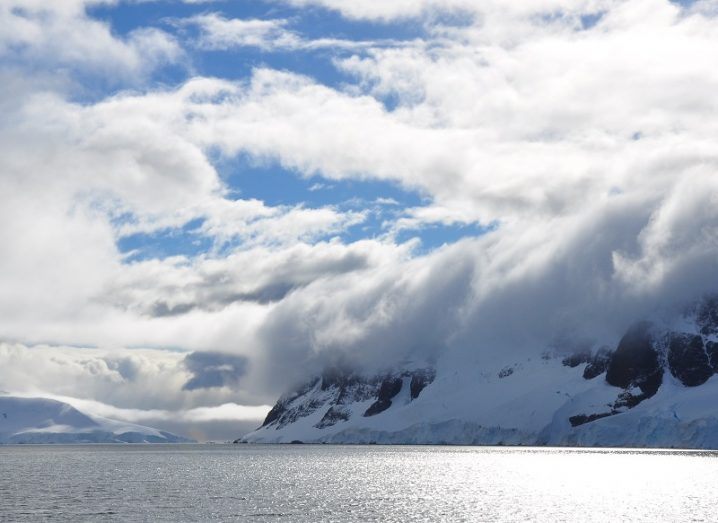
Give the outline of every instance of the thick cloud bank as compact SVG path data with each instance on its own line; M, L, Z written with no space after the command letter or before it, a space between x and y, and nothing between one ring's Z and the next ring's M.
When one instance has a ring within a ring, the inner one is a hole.
M120 34L87 10L115 2L44 2L12 0L0 9L0 289L0 369L0 389L83 399L128 412L194 412L229 404L248 409L270 403L290 385L332 362L384 368L409 360L472 361L511 357L521 351L614 341L634 319L674 313L703 293L718 290L718 54L718 3L630 0L473 2L466 0L387 1L291 0L277 5L337 12L350 24L414 23L422 29L419 37L381 40L314 39L291 27L292 19L244 20L210 10ZM254 166L274 166L293 178L330 184L370 181L420 195L416 204L394 207L391 199L310 204L288 198L279 202L243 194L225 171L238 157ZM261 65L239 80L199 74L192 53L254 47L265 53L331 53L331 65L343 82L322 81L313 69L297 70ZM138 257L119 246L137 235L200 246L179 254ZM433 249L421 248L421 231L471 226L482 232ZM175 82L157 81L153 75L170 67L186 72ZM380 233L354 234L379 219Z

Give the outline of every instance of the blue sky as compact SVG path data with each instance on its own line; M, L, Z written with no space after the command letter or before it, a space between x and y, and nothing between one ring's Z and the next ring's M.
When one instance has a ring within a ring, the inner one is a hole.
M560 335L613 343L628 321L718 287L715 153L718 55L704 51L718 47L715 1L673 2L666 0L280 0L187 2L179 0L6 0L0 4L0 246L0 390L89 398L101 413L138 421L162 411L165 421L205 407L224 419L253 419L291 384L344 357L370 368L429 358L492 359L509 365L521 349L538 355ZM216 371L222 361L243 361L230 374Z
M262 49L250 46L233 47L228 49L208 50L192 44L200 35L196 27L178 26L177 21L210 12L226 19L259 20L287 20L286 28L307 39L330 38L357 41L409 41L427 36L424 25L415 19L386 22L348 20L337 12L318 8L297 8L278 3L241 1L191 4L168 2L125 3L95 6L88 10L89 15L108 24L120 39L141 28L156 27L171 34L183 43L187 56L182 61L157 68L146 81L145 89L174 87L194 76L216 77L240 82L249 79L254 68L265 67L309 76L317 83L340 90L356 82L356 78L336 67L334 60L357 52L336 48L306 49ZM332 207L366 212L366 220L337 234L333 232L315 239L324 240L337 236L344 242L387 236L394 222L408 209L430 203L431 196L416 189L403 187L398 183L379 180L325 180L320 172L306 174L290 169L271 159L258 159L243 155L228 158L216 155L213 162L231 198L258 199L270 206ZM198 255L211 251L213 240L203 236L195 220L178 228L166 229L150 234L138 233L118 238L118 246L128 261L177 255ZM418 238L421 242L415 253L420 254L467 236L477 236L496 226L492 221L487 227L477 223L437 223L424 227L414 227L400 232L396 237L401 242ZM80 102L99 100L127 88L122 85L109 85L100 79L87 76L83 82L90 90L82 92ZM389 111L396 106L396 98L389 95L380 98Z

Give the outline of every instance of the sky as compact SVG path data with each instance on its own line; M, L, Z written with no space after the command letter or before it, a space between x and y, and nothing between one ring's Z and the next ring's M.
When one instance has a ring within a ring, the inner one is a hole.
M718 52L718 1L594 0L4 0L0 10L0 389L14 394L60 398L91 413L156 426L204 440L230 440L257 426L279 395L330 365L347 365L367 372L425 361L441 367L506 359L559 347L612 342L635 319L673 313L706 292L718 291Z

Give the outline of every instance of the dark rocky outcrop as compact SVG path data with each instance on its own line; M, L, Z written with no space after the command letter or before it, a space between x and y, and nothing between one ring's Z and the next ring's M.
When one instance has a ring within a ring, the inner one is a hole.
M574 368L582 364L591 362L591 354L590 350L587 351L583 351L572 354L566 357L562 360L562 364L567 367Z
M329 408L320 421L320 422L315 425L316 428L323 428L334 425L339 422L348 420L350 416L350 413L347 409L337 405L334 405Z
M336 391L335 403L341 405L346 404L351 402L370 398L375 394L378 383L378 379L367 379L349 370L338 368L329 368L322 374L320 391Z
M611 385L627 389L637 386L642 392L642 400L653 396L661 385L663 376L663 366L658 354L654 347L651 332L651 324L647 322L641 322L632 326L620 341L618 347L611 357L607 367L606 376L606 381Z
M368 408L364 414L365 417L373 416L382 412L389 408L392 404L391 399L395 397L401 390L403 381L400 377L389 377L382 382L378 394L377 400Z
M682 382L685 386L697 386L703 384L713 375L714 371L710 364L709 358L704 347L703 341L701 336L691 334L680 333L671 335L668 350L668 363L671 374Z
M713 341L708 341L705 345L706 352L708 356L710 365L714 373L718 373L718 343Z
M498 377L501 379L505 378L513 374L515 369L511 366L507 366L502 369L498 372Z
M283 405L281 401L278 401L272 408L267 415L264 420L261 426L265 426L270 424L280 419L281 416L285 410L285 406Z
M321 390L325 391L335 387L339 389L343 389L353 385L358 382L359 378L351 372L337 367L332 367L327 369L322 373L321 380Z
M577 345L561 345L543 353L541 359L554 365L559 362L575 371L566 371L567 379L575 380L579 372L588 381L603 375L607 384L615 387L611 399L591 408L583 407L580 412L561 410L572 415L567 420L573 428L611 416L621 414L655 395L663 383L664 372L668 372L687 387L700 386L718 371L718 294L688 308L680 322L657 320L655 325L648 322L637 323L629 328L616 347L603 347L593 352L584 350L588 343ZM339 424L358 416L370 417L384 412L389 417L400 393L402 403L416 400L435 379L435 371L431 368L416 369L411 370L386 371L370 375L339 368L329 369L318 378L293 393L283 396L267 416L263 425L278 429L312 414L311 421L319 429L331 427L342 429ZM507 388L533 378L528 372L521 372L522 363L493 368ZM687 332L675 332L670 327L677 324L686 325ZM566 349L577 351L568 356ZM574 398L565 392L569 402ZM594 389L586 383L587 390Z
M656 393L645 393L643 392L635 393L631 390L625 390L618 395L616 400L613 405L613 409L614 413L622 412L626 409L633 408L644 400L649 398Z
M411 378L410 385L410 396L412 400L416 399L424 388L431 383L432 383L435 378L435 371L432 369L424 369L422 370L414 371Z
M584 379L590 380L606 372L613 353L608 347L602 347L592 356L584 369L583 375Z
M718 335L718 295L713 295L703 299L696 312L696 322L700 329L701 334L704 336Z
M298 398L305 395L316 385L320 378L315 379L306 383L294 392L281 397L267 415L262 425L262 427L269 425L276 422L291 422L285 418L292 417L288 407L288 405ZM292 422L293 420L298 416L293 416Z
M351 417L352 413L346 406L355 403L375 400L363 415L371 416L382 412L391 406L392 399L402 388L404 378L409 380L411 400L416 399L422 391L434 381L436 373L434 369L429 367L406 371L371 375L367 376L345 368L335 366L326 369L321 376L305 383L293 392L283 395L267 415L261 427L269 426L278 429L314 413L320 409L326 409L320 421L314 425L318 428L325 428L347 420Z
M569 421L574 427L625 411L632 408L656 394L662 383L665 365L673 375L686 386L698 386L706 382L718 369L718 343L711 341L704 342L704 337L718 330L718 299L705 300L694 312L702 335L655 330L650 322L641 322L632 326L621 339L616 350L612 352L607 348L600 349L589 361L584 370L584 378L591 379L605 372L608 384L624 389L618 396L608 412L581 414L569 417ZM563 365L576 366L585 358L582 353L563 360Z
M569 417L570 426L575 427L617 414L636 405L655 394L662 383L663 369L660 356L654 348L650 323L642 322L631 327L620 341L616 350L612 351L607 347L601 348L590 358L582 376L586 379L592 379L606 372L606 381L611 385L625 389L618 395L616 401L609 407L611 411L587 414L580 414Z
M569 421L572 427L576 427L602 418L611 416L617 413L614 411L609 412L601 413L587 415L581 414L569 417Z

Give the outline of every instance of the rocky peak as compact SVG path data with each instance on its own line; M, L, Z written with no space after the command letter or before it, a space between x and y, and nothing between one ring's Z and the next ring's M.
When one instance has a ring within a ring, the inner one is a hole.
M715 339L718 334L718 296L714 295L701 301L685 318L687 326L695 325L697 332L677 332L659 328L649 322L639 322L630 327L619 343L615 351L605 348L588 358L584 352L563 359L564 366L574 367L588 360L584 373L584 378L591 379L606 371L606 383L624 389L618 395L609 411L571 416L570 421L573 427L622 412L655 395L662 384L664 373L666 369L686 387L694 387L702 385L718 371L718 343Z
M435 377L434 369L426 368L396 372L388 372L371 376L367 376L345 369L333 367L324 371L321 376L307 382L296 390L281 397L266 417L262 427L273 427L278 429L323 409L325 413L315 427L325 428L350 419L353 413L349 405L374 400L362 414L366 417L377 415L391 407L392 401L401 391L407 381L409 388L409 396L412 401L419 397L423 389L432 383Z
M681 333L671 333L668 351L668 362L671 373L682 382L685 386L697 386L703 384L714 374L714 370L711 366L709 356L706 350L701 335Z
M696 322L700 329L700 333L705 337L718 335L718 294L714 294L703 299L697 307L696 316Z
M638 386L645 397L651 397L656 393L662 382L663 374L663 365L658 353L655 349L651 323L643 321L635 324L630 328L620 341L616 350L613 354L607 367L606 380L609 384L626 389Z
M567 422L574 427L595 422L605 417L626 413L635 406L655 396L667 376L672 376L687 388L704 385L718 370L718 296L702 300L677 322L666 325L644 321L635 323L628 329L615 347L586 348L586 344L576 348L576 352L567 356L563 353L560 361L565 367L576 369L572 374L575 383L575 371L581 372L585 381L602 377L613 389L600 386L596 389L606 399L577 408L566 408ZM428 368L403 370L367 375L340 368L330 368L292 393L283 396L266 417L263 427L272 432L304 418L299 425L312 430L334 427L334 432L343 430L342 424L346 422L348 427L362 426L363 419L386 415L415 401L435 379L435 369ZM527 373L522 373L520 363L502 368L497 375L484 373L482 379L500 379L510 387L517 386L521 389L520 379L531 379ZM542 356L543 365L552 366L551 360L559 357L555 351ZM365 420L372 428L384 421ZM468 394L465 399L468 406L473 402Z
M391 400L401 391L403 384L403 378L396 376L390 376L383 380L379 388L376 401L365 411L364 416L367 417L378 414L388 409L392 404Z
M594 354L593 354L584 369L583 374L584 379L590 380L606 372L610 361L613 355L613 351L607 347L602 347Z

